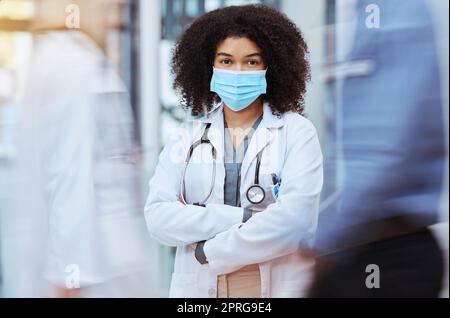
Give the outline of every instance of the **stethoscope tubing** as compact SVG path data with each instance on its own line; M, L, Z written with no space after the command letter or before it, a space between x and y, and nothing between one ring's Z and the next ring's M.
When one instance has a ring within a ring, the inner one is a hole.
M213 171L211 181L210 189L205 199L194 205L204 206L211 197L213 192L215 183L217 168L217 152L215 148L212 144L208 137L208 133L211 126L209 122L205 129L205 131L201 139L191 145L186 158L181 181L181 191L180 199L182 203L186 205L188 204L185 197L186 195L186 190L185 179L188 167L194 151L197 147L203 144L209 144L211 148L213 160ZM259 204L264 201L266 195L265 191L259 184L259 177L262 155L263 150L259 153L258 153L256 166L255 171L254 185L251 186L247 189L246 196L250 203L255 204ZM260 188L262 195L262 199L257 202L253 201L250 197L250 191L254 188Z

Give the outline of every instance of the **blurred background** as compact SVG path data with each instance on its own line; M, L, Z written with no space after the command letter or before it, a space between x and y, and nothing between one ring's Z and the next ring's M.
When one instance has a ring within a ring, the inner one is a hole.
M14 219L18 201L31 201L27 186L20 185L20 146L39 143L40 138L54 138L37 135L24 137L27 141L22 143L23 130L35 125L42 111L31 106L37 98L53 100L51 96L63 89L52 85L47 96L31 97L43 94L38 84L53 74L60 57L42 57L49 51L66 50L63 56L74 54L68 61L82 64L59 69L56 82L70 78L75 81L68 91L80 89L77 84L86 78L74 79L70 70L83 68L82 60L98 54L107 66L102 69L114 70L120 77L119 84L98 88L102 92L119 91L127 96L118 103L129 110L111 113L110 107L99 107L99 115L117 116L103 124L114 129L113 125L127 123L127 141L111 141L127 145L126 158L133 161L133 196L130 205L143 210L148 183L160 152L170 134L186 117L172 88L172 77L169 67L171 51L178 36L200 15L220 7L252 3L260 3L272 6L287 14L300 28L309 44L312 69L312 78L306 100L306 112L318 130L325 159L325 186L323 192L317 249L326 250L332 234L357 223L387 217L382 213L374 212L374 203L385 211L406 211L405 215L419 215L423 226L445 224L436 231L448 239L448 165L448 99L449 49L448 0L417 0L414 7L408 0L395 1L395 8L386 1L330 0L267 0L253 1L217 0L96 0L101 7L85 9L86 3L82 1L38 0L0 0L0 256L1 260L0 289L4 296L10 296L8 289L8 275L14 275L9 269L22 259L27 262L27 257L10 260L12 239L21 230L11 231L10 219ZM173 263L173 250L150 241L143 245L148 257L145 261L149 290L138 295L156 297L167 297ZM91 38L64 39L54 38L54 45L44 42L39 50L39 35L50 31L65 32L80 32ZM86 55L87 50L68 50L73 41L94 42L100 51ZM11 295L28 296L27 292L17 290ZM39 124L51 122L52 115L43 119ZM96 128L93 138L101 138ZM89 133L81 127L78 133Z

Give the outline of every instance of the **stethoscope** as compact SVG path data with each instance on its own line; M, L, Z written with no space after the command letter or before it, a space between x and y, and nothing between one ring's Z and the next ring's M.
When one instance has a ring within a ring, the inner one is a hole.
M216 148L212 144L208 137L208 134L211 127L211 123L208 123L202 136L201 139L191 145L188 152L185 162L185 166L183 171L181 184L180 199L183 204L188 204L185 198L186 194L185 178L189 164L195 149L203 144L209 144L211 147L211 152L213 160L213 172L212 176L210 189L205 199L200 202L192 204L198 206L206 206L207 201L209 200L212 195L214 187L216 175L217 155ZM259 174L261 163L262 153L263 150L257 154L257 161L256 165L255 172L254 184L247 189L246 196L249 202L255 205L257 205L263 202L266 196L265 190L260 186L259 181Z

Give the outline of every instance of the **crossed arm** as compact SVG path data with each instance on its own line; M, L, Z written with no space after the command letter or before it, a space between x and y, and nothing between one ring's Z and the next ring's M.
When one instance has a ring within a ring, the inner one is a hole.
M174 246L191 246L198 249L196 244L201 241L205 259L212 270L218 274L228 274L246 265L260 263L296 252L302 242L307 243L313 237L317 225L319 200L323 182L322 155L316 132L312 125L304 129L300 129L292 137L296 141L291 141L292 146L288 151L282 172L283 178L278 201L268 206L265 210L254 215L244 224L244 209L220 204L209 204L205 207L183 205L173 193L177 193L177 185L165 177L169 171L176 171L168 163L166 150L161 154L160 162L154 177L150 183L150 193L146 208L146 215L150 233L163 244Z
M220 233L225 231L238 224L242 224L244 215L244 208L228 206L221 204L209 204L205 207L190 205L185 205L179 201L179 180L181 180L181 173L183 166L183 162L174 162L172 155L172 149L177 146L177 140L174 140L165 147L159 158L159 162L154 175L149 184L149 194L145 209L145 214L148 228L151 235L162 244L175 247L186 246L202 241L210 239Z

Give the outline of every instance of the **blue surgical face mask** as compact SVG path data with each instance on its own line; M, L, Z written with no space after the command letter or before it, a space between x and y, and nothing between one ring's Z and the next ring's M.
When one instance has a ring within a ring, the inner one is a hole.
M266 76L267 70L257 71L233 71L214 68L213 75L211 82L211 92L215 92L230 109L236 112L243 110L252 104L258 97L267 92L267 85Z

